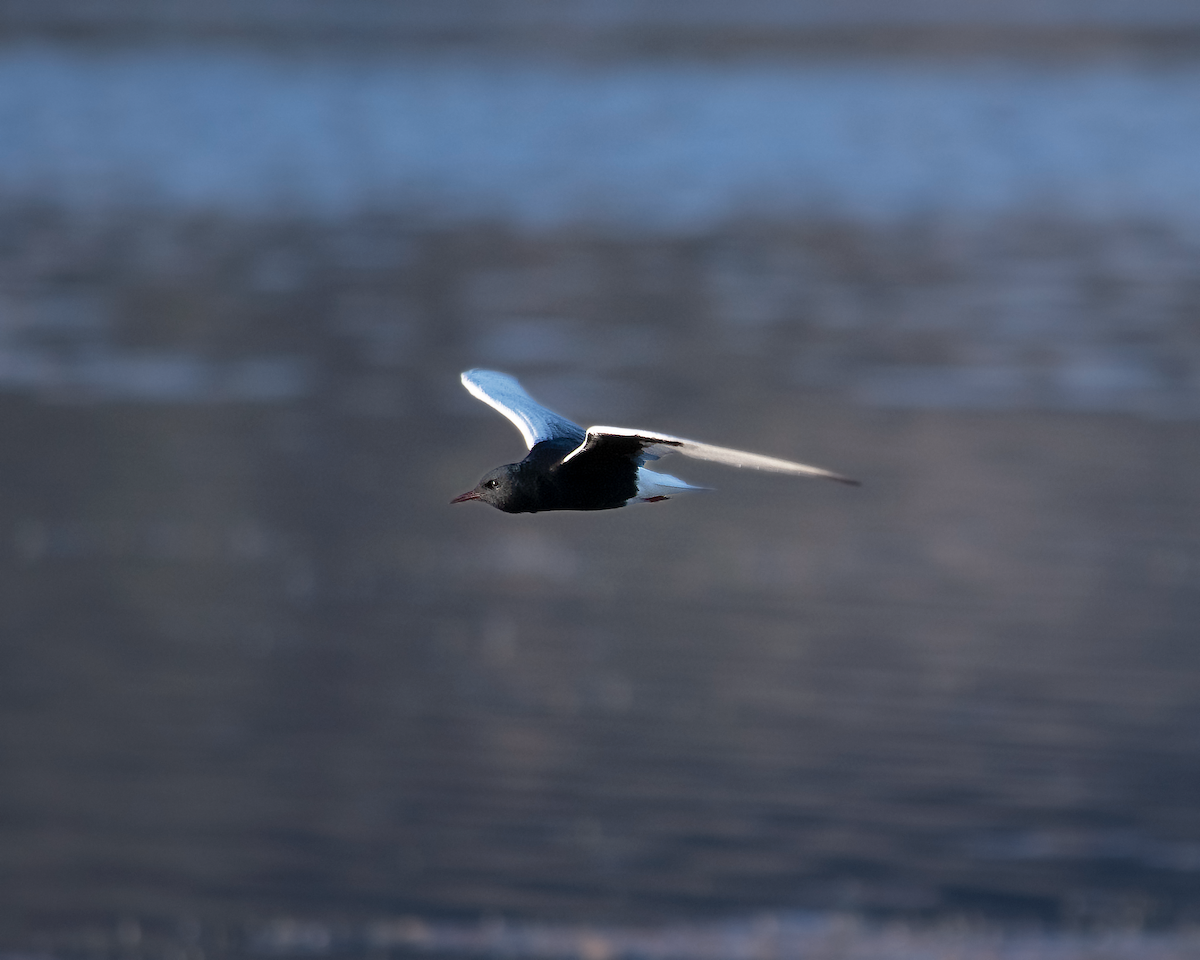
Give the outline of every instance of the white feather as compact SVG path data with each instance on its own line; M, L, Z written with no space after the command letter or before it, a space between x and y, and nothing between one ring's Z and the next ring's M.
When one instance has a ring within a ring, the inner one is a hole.
M643 452L649 460L674 452L696 459L711 461L737 467L795 475L826 478L849 484L858 484L855 480L821 468L777 458L636 429L604 426L592 426L587 431L588 438L608 435L615 436L633 437L648 442ZM587 443L586 438L583 444L564 458L564 462L582 451Z
M851 484L859 482L836 473L814 466L639 429L602 426L592 426L585 432L582 427L537 403L512 376L497 371L474 369L461 373L462 383L471 394L496 410L518 427L528 448L548 439L570 439L579 445L564 458L564 463L585 451L590 444L605 436L628 437L644 442L638 464L675 452L688 457L744 468L795 475L825 478ZM676 478L638 467L639 499L701 489Z
M637 496L632 498L632 502L646 501L654 498L669 497L683 493L707 489L693 485L673 476L639 467L637 474Z
M578 442L584 438L584 428L538 404L520 385L514 377L500 372L473 368L460 374L462 383L471 394L496 410L513 423L520 431L528 448L546 439L568 438Z

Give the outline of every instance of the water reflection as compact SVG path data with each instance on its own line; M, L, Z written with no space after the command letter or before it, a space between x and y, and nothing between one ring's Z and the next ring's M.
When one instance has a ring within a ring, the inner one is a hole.
M585 222L640 233L706 232L742 218L785 224L799 217L831 217L890 223L928 216L1009 216L1013 211L1095 220L1146 219L1186 229L1200 215L1194 111L1200 76L1190 60L1129 57L1033 63L1010 59L777 57L598 61L579 66L560 59L385 50L305 50L208 44L111 48L9 42L0 49L0 114L6 121L0 160L0 197L85 210L133 209L336 218L383 211L433 225L493 220L541 230Z
M6 325L4 348L60 357L153 350L217 370L249 370L244 393L63 390L40 370L4 381L0 406L5 651L0 700L6 779L0 877L13 941L114 956L167 917L194 918L206 952L365 950L369 918L468 916L443 937L472 936L478 915L662 926L679 918L827 909L1133 923L1187 920L1197 912L1196 730L1196 435L1188 240L1130 226L1099 237L1057 226L1052 279L1032 267L1045 224L881 230L845 227L631 243L481 232L420 234L401 221L327 227L114 221L107 232L31 214L4 267L15 314L66 284L114 307L84 322ZM687 476L717 492L641 510L518 518L444 505L484 467L520 451L520 438L458 386L459 369L501 361L562 412L588 422L629 422L832 464L868 481L856 492L687 463ZM1062 293L1035 328L1011 305L1049 285ZM148 236L182 253L180 273L144 269ZM107 925L92 948L34 934L83 928L99 915ZM261 250L321 268L282 273L246 268ZM887 371L938 371L919 389L885 389ZM1100 275L1106 292L1084 324L1080 304ZM1108 356L1156 380L1105 373ZM986 375L999 362L1023 371L1011 384ZM1078 356L1102 357L1072 388ZM803 287L770 280L802 268Z

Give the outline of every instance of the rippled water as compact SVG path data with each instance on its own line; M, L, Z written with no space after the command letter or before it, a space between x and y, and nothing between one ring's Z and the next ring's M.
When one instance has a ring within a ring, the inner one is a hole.
M27 212L6 225L0 414L2 617L0 887L7 943L66 956L454 949L476 936L498 951L519 949L486 924L551 922L568 955L660 952L673 922L732 918L691 932L749 949L762 937L736 924L765 911L784 924L780 953L837 937L803 911L844 910L914 919L975 916L1131 927L1194 920L1200 901L1197 525L1194 304L1190 241L1165 231L1115 225L1107 234L1047 223L885 230L835 225L637 243L480 230L424 233L385 218L333 226L141 219L86 221ZM458 370L481 363L513 370L542 398L582 422L623 422L808 460L864 478L859 491L684 462L672 468L717 492L622 512L515 517L446 502L491 466L521 454L517 431L460 389ZM1017 389L997 387L997 363L1023 372Z
M1200 912L1200 653L1200 434L1198 73L1186 56L1041 58L805 56L564 59L192 43L166 46L7 42L0 50L0 945L20 957L204 960L208 957L443 954L548 957L1191 956ZM490 467L522 455L517 431L459 387L458 371L479 364L516 372L538 397L581 422L643 426L821 464L866 480L860 490L671 462L670 471L716 492L626 511L518 517L446 502Z
M1016 211L1088 218L1148 218L1193 232L1199 217L1200 74L1190 60L1144 58L1035 64L1002 60L691 60L573 64L557 59L401 52L288 55L239 46L201 45L102 48L11 42L0 48L0 198L108 210L132 207L252 216L275 214L335 217L385 211L437 224L495 220L541 229L582 222L641 232L708 231L734 218L850 217L885 223L928 215L1006 216Z

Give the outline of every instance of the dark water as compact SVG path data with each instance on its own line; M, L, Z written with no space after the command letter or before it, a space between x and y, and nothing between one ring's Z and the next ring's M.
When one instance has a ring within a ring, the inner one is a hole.
M648 925L813 909L916 918L1023 918L1070 926L1176 924L1200 918L1199 423L1194 419L1195 285L1185 242L1127 227L1101 242L1085 230L1016 223L954 243L927 229L873 233L844 227L683 241L602 242L565 234L537 240L489 230L412 234L399 222L251 227L216 220L77 222L28 213L7 226L0 410L0 763L0 884L5 942L15 949L114 956L334 949L326 924L408 917ZM515 517L446 502L491 466L521 455L517 431L460 389L457 372L475 364L512 370L546 401L582 422L630 423L807 460L864 478L860 491L686 463L675 471L718 491L629 511ZM420 947L412 926L350 940L354 950ZM886 391L892 370L913 382L966 384L965 393ZM798 302L769 282L800 263L809 277ZM1007 394L985 375L998 356L1021 376ZM1030 327L1013 321L1030 301L1049 304ZM902 305L940 303L927 324ZM1105 305L1078 322L1100 285Z

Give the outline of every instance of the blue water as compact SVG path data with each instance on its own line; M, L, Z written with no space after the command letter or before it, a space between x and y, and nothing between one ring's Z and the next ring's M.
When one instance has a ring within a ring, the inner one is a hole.
M704 62L593 64L401 55L277 55L223 46L101 50L16 42L0 51L0 198L88 208L131 208L341 217L365 211L406 212L429 222L496 220L534 229L580 222L626 229L675 232L707 230L736 218L844 217L882 221L931 216L989 217L1029 211L1096 219L1150 219L1189 228L1200 219L1200 68L1105 61L1056 68L998 61Z
M0 50L0 210L0 332L0 582L10 586L2 606L0 946L24 957L315 956L399 953L548 957L1194 956L1200 867L1197 616L1200 349L1196 327L1200 69L1106 62L1052 68L993 62L567 64L418 57L285 56L219 46L110 50L16 43ZM538 397L581 421L630 423L822 463L868 481L854 492L689 465L680 473L717 490L645 512L518 518L446 504L485 469L521 451L517 432L459 388L457 371L474 364L513 370ZM809 910L1029 919L1107 929L1179 922L1183 932L1051 935L873 925ZM333 222L277 225L272 215Z

